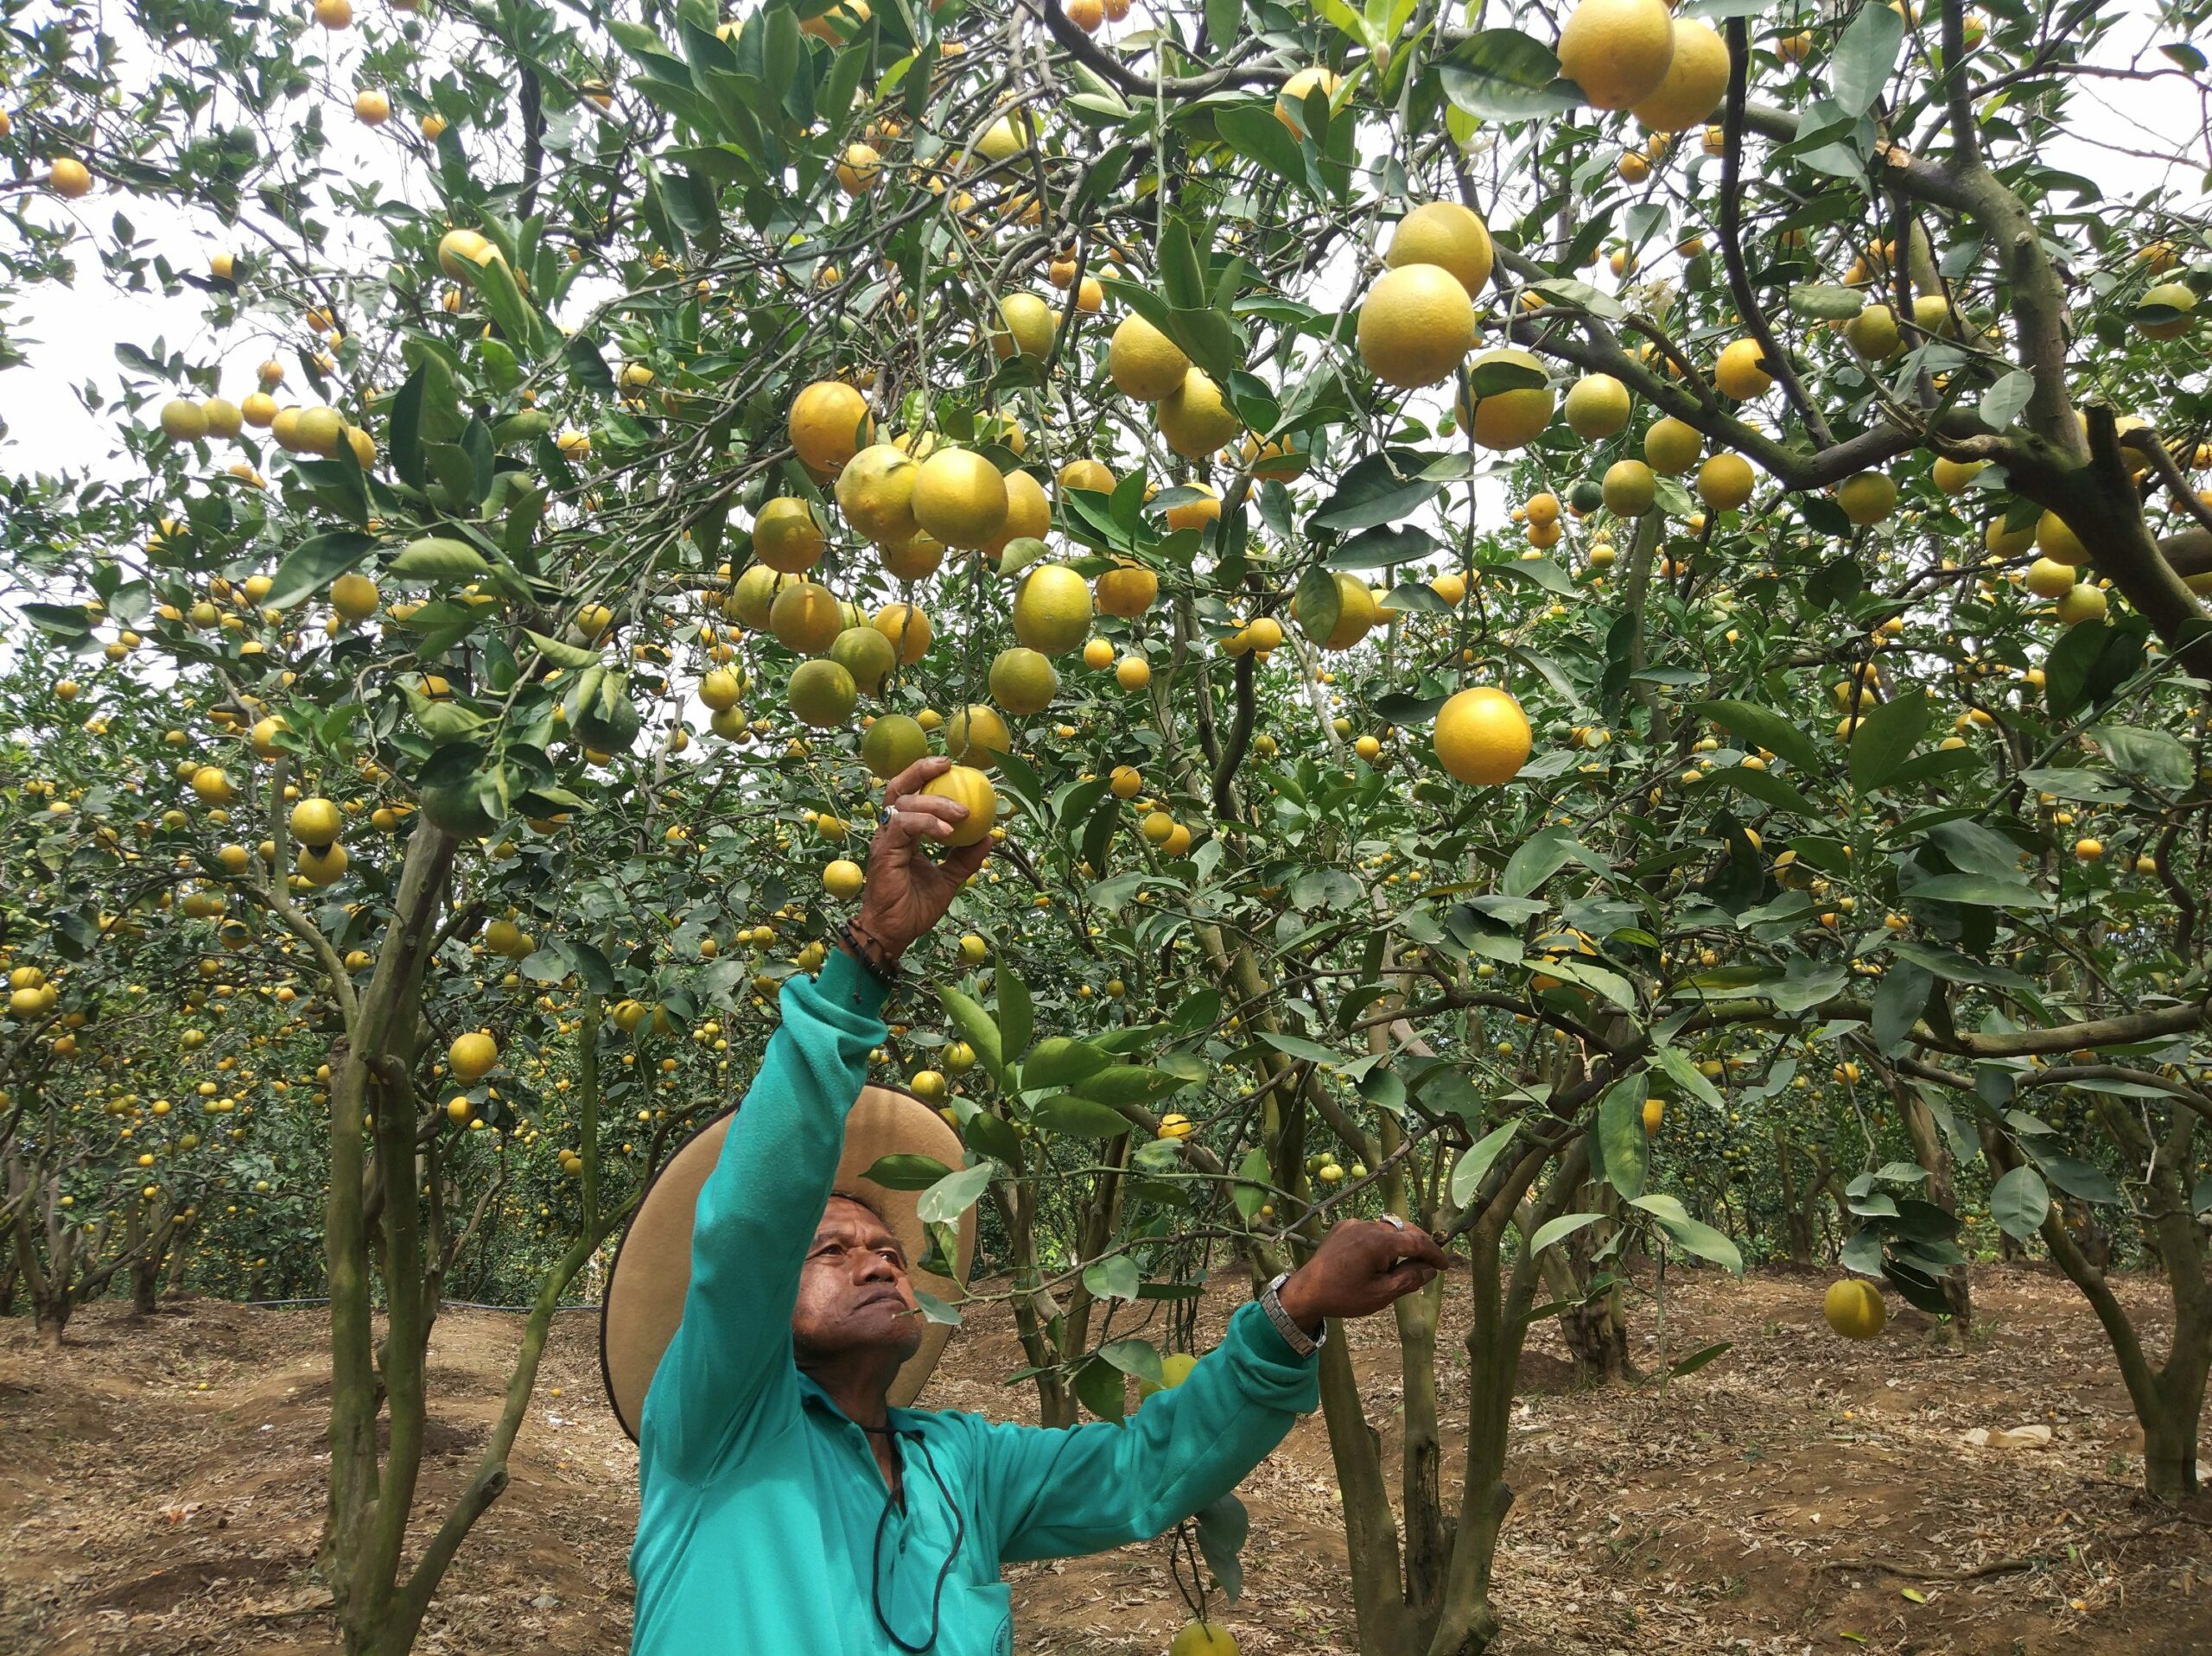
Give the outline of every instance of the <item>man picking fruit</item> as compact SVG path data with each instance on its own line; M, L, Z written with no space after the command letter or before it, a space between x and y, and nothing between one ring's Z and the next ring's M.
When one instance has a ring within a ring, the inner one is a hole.
M641 1203L609 1282L602 1358L616 1410L640 1442L640 1519L630 1563L638 1587L632 1650L639 1656L1011 1656L1014 1633L1004 1562L1087 1553L1155 1536L1231 1489L1319 1400L1315 1355L1329 1318L1368 1315L1427 1282L1445 1259L1433 1239L1398 1221L1338 1223L1308 1261L1234 1313L1220 1345L1125 1422L1042 1430L908 1407L950 1331L920 1316L914 1278L957 1294L917 1213L917 1198L864 1177L885 1154L928 1154L956 1169L964 1158L949 1127L919 1101L864 1084L871 1050L887 1037L880 1013L905 949L934 926L989 852L988 837L933 860L922 848L953 839L966 809L925 790L949 762L931 757L888 784L860 909L817 978L795 977L782 991L782 1022L742 1102L673 1156ZM957 1253L972 1249L972 1207Z

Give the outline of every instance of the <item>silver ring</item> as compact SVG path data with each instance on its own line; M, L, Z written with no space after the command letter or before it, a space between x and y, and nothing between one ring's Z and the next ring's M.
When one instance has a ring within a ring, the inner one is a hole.
M1395 1215L1386 1214L1380 1216L1382 1221L1402 1232L1406 1229L1406 1224L1404 1220Z

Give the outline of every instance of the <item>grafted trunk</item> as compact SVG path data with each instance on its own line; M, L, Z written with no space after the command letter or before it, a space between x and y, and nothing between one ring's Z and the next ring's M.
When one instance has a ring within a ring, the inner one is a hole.
M1893 1079L1893 1089L1920 1165L1928 1174L1926 1199L1946 1213L1956 1217L1956 1200L1952 1158L1933 1114L1915 1088ZM1953 1320L1953 1343L1961 1342L1964 1331L1971 1326L1973 1310L1967 1267L1962 1263L1948 1268L1939 1281Z

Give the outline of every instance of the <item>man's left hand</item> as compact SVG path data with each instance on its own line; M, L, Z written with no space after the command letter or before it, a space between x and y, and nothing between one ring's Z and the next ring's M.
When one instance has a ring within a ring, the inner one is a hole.
M936 926L963 885L979 869L992 847L988 837L934 860L921 849L925 843L948 839L968 815L965 808L951 799L918 791L950 768L950 759L931 756L916 762L886 784L883 818L869 849L863 893L855 927L893 961L915 940Z
M1366 1316L1426 1285L1449 1262L1440 1245L1424 1231L1410 1223L1347 1220L1335 1224L1313 1255L1283 1284L1278 1297L1284 1310L1309 1334L1318 1331L1325 1318Z

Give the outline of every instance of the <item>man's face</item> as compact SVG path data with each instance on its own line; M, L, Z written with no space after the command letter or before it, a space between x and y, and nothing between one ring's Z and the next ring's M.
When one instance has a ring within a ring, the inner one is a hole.
M893 1232L866 1207L845 1198L833 1197L818 1223L801 1273L792 1324L796 1351L803 1365L810 1358L830 1358L859 1350L880 1350L904 1360L918 1348L922 1334L903 1250Z

